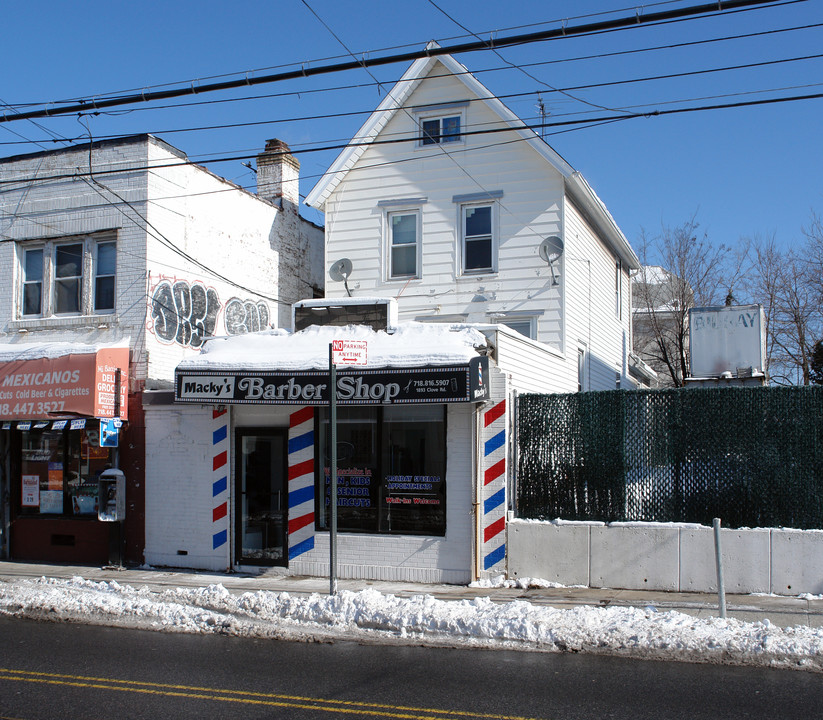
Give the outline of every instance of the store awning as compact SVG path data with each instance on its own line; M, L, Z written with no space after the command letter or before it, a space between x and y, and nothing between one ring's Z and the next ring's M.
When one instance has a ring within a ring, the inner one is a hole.
M28 344L0 344L0 420L29 420L86 417L127 419L129 351L128 345L108 346L83 345L72 343L32 343Z

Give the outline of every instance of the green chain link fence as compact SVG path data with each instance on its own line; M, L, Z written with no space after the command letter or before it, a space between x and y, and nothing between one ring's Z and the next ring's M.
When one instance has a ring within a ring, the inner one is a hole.
M718 516L726 527L788 527L802 529L823 529L823 386L804 387L743 387L634 391L611 391L555 395L520 395L517 402L517 471L516 514L519 518L612 521L694 522L709 525Z

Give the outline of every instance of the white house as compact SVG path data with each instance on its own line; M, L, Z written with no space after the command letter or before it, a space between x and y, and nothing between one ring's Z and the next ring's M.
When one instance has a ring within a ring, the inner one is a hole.
M544 384L545 391L564 392L635 387L628 370L631 342L630 271L639 267L638 259L609 212L583 177L449 54L417 60L390 91L305 200L326 214L326 298L383 296L397 298L400 321L502 323L549 347L554 358Z
M322 290L322 229L298 218L297 163L283 144L272 140L258 159L259 197L189 161L185 154L154 136L140 135L0 159L0 261L6 271L0 279L0 448L5 459L2 480L2 554L15 559L86 562L109 559L109 526L97 520L97 475L106 466L119 465L126 477L125 559L143 561L145 504L154 482L161 487L167 478L152 476L146 466L144 428L159 390L171 388L175 366L212 336L234 335L290 323L290 303ZM124 419L119 450L100 446L100 419Z

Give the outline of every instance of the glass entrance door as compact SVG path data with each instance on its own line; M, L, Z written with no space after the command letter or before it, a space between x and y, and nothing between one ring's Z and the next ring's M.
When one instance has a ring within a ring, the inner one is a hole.
M237 466L236 470L238 507L237 518L237 563L268 565L287 565L286 540L287 512L286 455L286 430L245 428L237 431Z

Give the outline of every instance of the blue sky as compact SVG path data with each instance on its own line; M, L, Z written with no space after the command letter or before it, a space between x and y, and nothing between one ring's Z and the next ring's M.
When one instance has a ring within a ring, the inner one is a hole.
M91 0L80 3L31 0L3 6L3 70L0 79L0 102L16 107L139 89L207 83L220 74L232 78L276 72L275 68L334 63L350 59L340 42L357 55L377 56L420 48L432 38L446 45L471 39L457 23L486 38L495 30L498 36L636 15L629 0L566 0L508 3L479 0L412 0L403 4L376 0L177 1L132 3ZM736 244L741 236L773 236L786 247L800 241L813 211L823 216L823 98L788 103L630 119L598 125L547 129L546 140L590 182L634 245L642 229L653 234L663 225L677 226L694 216L713 243ZM823 58L790 59L823 53L823 27L787 30L823 22L823 3L808 0L713 17L514 47L455 56L524 120L536 121L541 100L552 122L672 109L823 92ZM357 70L197 96L195 106L187 99L118 108L94 117L70 116L0 124L0 155L5 156L63 146L62 140L153 132L217 173L251 189L255 177L240 161L207 163L208 158L258 153L268 138L281 138L296 151L347 142L383 95L368 72ZM304 196L334 159L337 150L299 154ZM388 86L401 75L407 65L386 65L370 72ZM697 0L646 3L643 14L698 4ZM711 42L701 41L785 29L768 35ZM774 64L716 72L702 71L766 62ZM261 124L204 130L192 128L240 123ZM323 218L310 208L303 214L320 223ZM653 76L687 73L684 77L649 80Z

